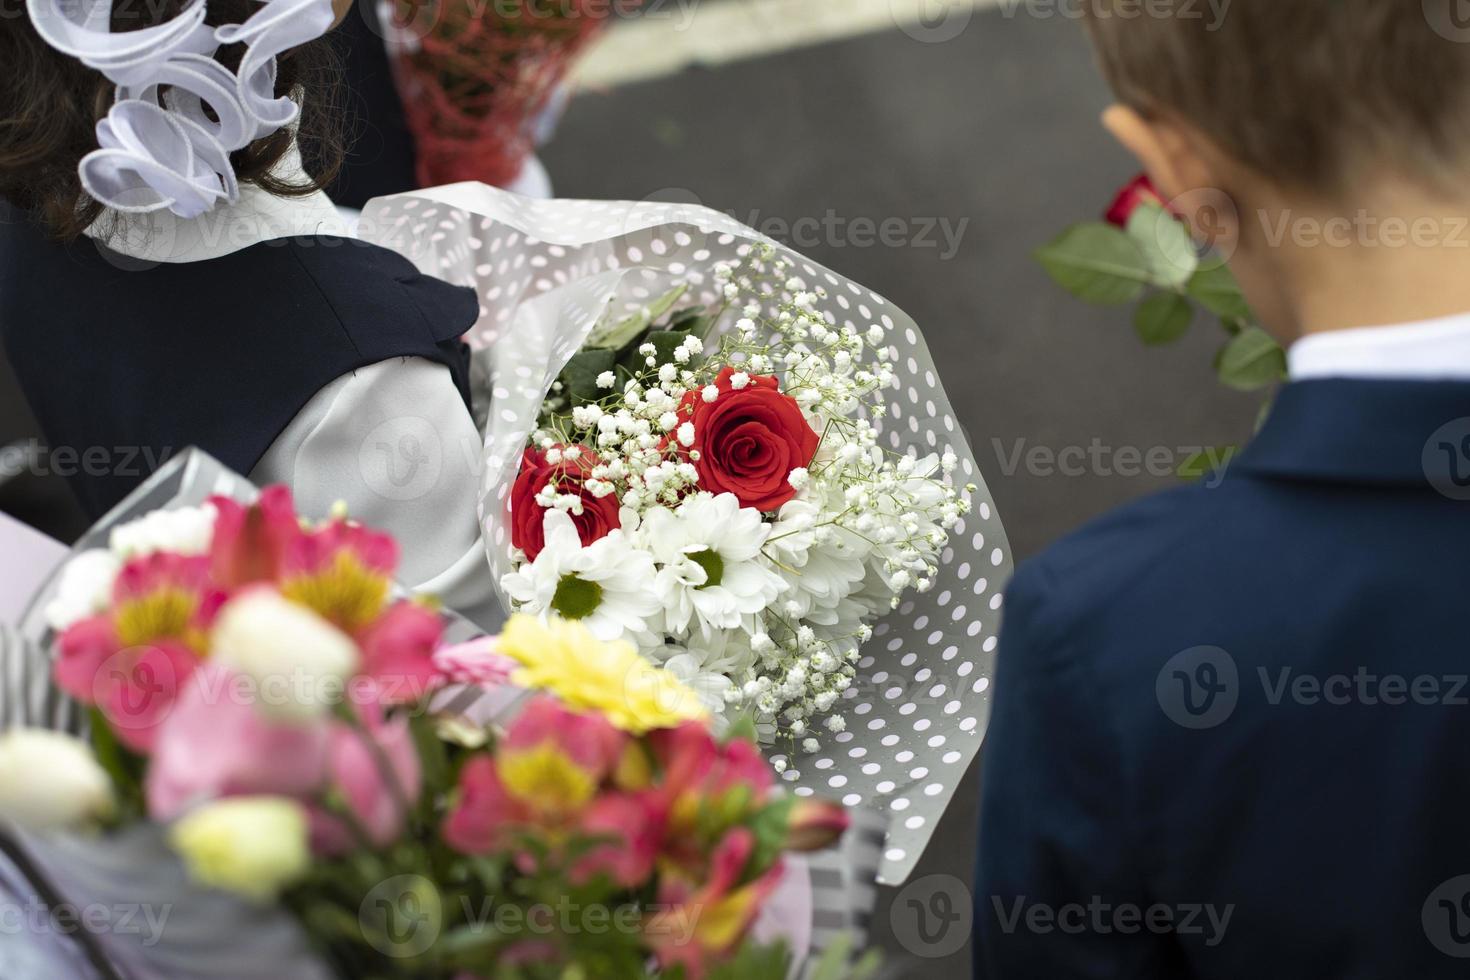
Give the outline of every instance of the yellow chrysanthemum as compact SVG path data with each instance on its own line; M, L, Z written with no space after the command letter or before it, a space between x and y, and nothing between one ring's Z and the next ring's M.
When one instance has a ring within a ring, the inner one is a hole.
M548 691L572 709L600 713L619 729L639 736L651 730L672 727L689 720L707 720L708 716L697 695L673 675L647 662L630 643L603 643L580 624L553 619L549 624L525 614L510 618L499 639L499 651L523 665L512 680L523 687Z

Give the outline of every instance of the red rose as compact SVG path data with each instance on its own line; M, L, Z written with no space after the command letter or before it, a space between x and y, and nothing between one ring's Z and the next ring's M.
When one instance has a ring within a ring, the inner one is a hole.
M720 393L713 402L705 402L701 388L688 391L680 405L679 417L694 424L694 443L688 448L700 454L695 463L701 488L715 494L730 493L736 496L742 506L774 512L797 494L787 479L792 470L809 465L821 441L807 421L796 401L780 391L776 377L751 375L746 387L736 390L730 380L737 370L726 366L714 383Z
M1121 189L1105 214L1106 222L1125 229L1130 218L1136 209L1148 202L1164 207L1164 203L1147 174L1141 174Z
M596 454L585 447L576 447L579 451L575 458L562 457L560 463L547 462L546 453L533 447L525 450L520 472L513 486L510 503L512 544L525 552L529 560L534 560L545 545L543 525L545 510L534 498L550 483L554 483L556 493L580 495L582 502L581 514L570 514L584 545L590 544L620 526L618 498L612 494L599 498L586 489L585 484L598 460Z

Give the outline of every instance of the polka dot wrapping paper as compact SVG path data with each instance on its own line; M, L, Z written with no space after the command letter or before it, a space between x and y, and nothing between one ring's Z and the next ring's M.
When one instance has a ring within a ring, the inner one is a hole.
M510 567L506 501L525 445L550 386L608 309L636 311L680 283L691 283L689 302L715 303L713 267L750 243L767 243L791 259L808 285L826 287L820 310L834 327L883 328L896 370L880 435L890 449L918 456L952 451L959 457L956 483L976 485L971 511L952 535L932 590L907 595L899 607L878 621L858 663L858 677L838 705L848 729L823 739L818 752L788 758L783 778L797 796L819 795L883 813L889 821L879 880L898 885L910 875L953 796L978 792L963 779L982 742L988 716L1003 589L1013 567L1004 528L916 323L886 299L718 212L700 206L654 202L533 201L484 185L468 182L371 201L363 214L361 236L408 256L424 272L477 290L481 316L469 335L479 394L488 397L480 510L491 571L497 582Z

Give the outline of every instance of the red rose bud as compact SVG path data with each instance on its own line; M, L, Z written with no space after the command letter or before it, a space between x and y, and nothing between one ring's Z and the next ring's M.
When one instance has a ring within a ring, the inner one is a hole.
M587 490L585 484L600 459L593 450L579 447L555 447L561 455L557 463L548 462L547 453L535 448L526 448L519 474L512 488L510 505L512 544L526 553L527 560L534 561L546 544L543 522L546 511L535 499L550 482L557 493L579 495L582 506L580 514L570 513L584 547L620 527L619 504L615 494L598 497ZM566 448L575 448L577 454L570 458L564 455Z
M1125 229L1132 215L1140 206L1149 203L1165 206L1165 202L1158 193L1147 174L1140 174L1120 190L1105 215L1106 222Z
M793 851L806 852L822 850L835 844L848 829L850 821L845 810L841 805L828 801L809 799L797 800L791 809L784 849Z
M726 366L713 384L719 393L713 402L704 400L703 389L696 388L685 395L677 415L693 424L694 440L688 448L699 453L696 463L700 488L714 494L732 493L742 506L766 512L776 511L798 493L788 480L793 470L809 466L821 439L811 427L796 400L780 391L776 377L749 375L744 387L736 388L732 380L737 369Z

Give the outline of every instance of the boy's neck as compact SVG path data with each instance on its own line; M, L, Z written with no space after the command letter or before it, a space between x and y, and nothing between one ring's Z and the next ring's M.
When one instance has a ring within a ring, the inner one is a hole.
M1279 258L1273 277L1286 315L1294 324L1292 341L1303 335L1346 329L1414 323L1470 312L1470 202L1451 203L1402 192L1380 197L1378 204L1358 212L1337 208L1337 216L1283 212L1289 219L1287 237L1280 238L1280 224L1276 224Z

